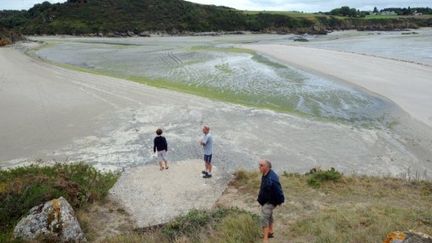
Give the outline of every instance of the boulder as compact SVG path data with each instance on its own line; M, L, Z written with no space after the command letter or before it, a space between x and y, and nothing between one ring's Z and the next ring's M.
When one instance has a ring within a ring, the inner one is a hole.
M151 36L150 32L145 31L138 34L140 35L138 36L143 37L150 37Z
M110 198L119 203L131 217L136 224L137 228L144 228L164 224L178 216L187 214L192 209L210 210L226 188L232 176L226 172L222 167L213 166L213 177L210 179L203 179L201 172L203 166L203 162L199 160L187 160L185 161L170 162L169 170L159 171L159 166L155 164L139 166L128 169L123 173L117 182L110 191Z
M384 243L432 243L432 237L428 235L421 233L411 231L405 232L395 231L397 232L393 232L389 233L384 241Z
M62 197L52 200L31 209L28 215L20 220L14 230L14 238L31 241L32 240L44 240L46 239L58 242L86 242L86 239L82 230L75 216L74 210L68 202Z
M432 243L432 237L428 235L421 233L411 231L409 232L405 232L406 236L405 241L404 239L403 243Z

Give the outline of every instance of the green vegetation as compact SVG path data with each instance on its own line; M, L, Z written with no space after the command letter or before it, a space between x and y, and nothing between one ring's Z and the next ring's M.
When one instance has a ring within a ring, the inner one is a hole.
M377 7L374 7L373 11L361 11L357 9L348 7L349 6L342 6L344 7L334 9L329 12L324 14L336 16L353 17L359 17L378 16L387 17L392 16L390 17L405 16L410 16L431 15L432 13L432 9L428 7L410 8L412 7L404 8L385 8L379 11Z
M284 242L287 238L294 242L381 242L389 232L411 230L432 234L432 182L422 181L408 181L400 179L359 176L344 176L333 168L327 171L313 170L305 175L284 173L279 177L287 199L285 204L275 209L275 242ZM123 230L123 234L103 240L103 242L152 242L156 243L181 242L258 242L261 234L258 222L256 197L259 189L261 174L254 172L238 171L224 194L219 200L217 208L209 211L193 210L183 216L178 217L164 225L139 231ZM87 206L92 202L102 200L118 178L118 174L102 174L89 165L79 164L59 164L48 167L33 166L0 171L0 242L10 242L13 225L32 207L56 197L64 196L77 210ZM84 229L93 227L84 223L97 223L89 219L82 221L92 213L80 210L77 214ZM311 177L320 182L320 187L310 186ZM110 209L122 214L121 209L111 206Z
M90 203L103 199L114 184L118 178L118 174L108 173L102 174L91 166L83 163L75 164L59 164L43 167L34 165L27 167L22 167L9 170L0 170L0 242L8 242L11 238L12 230L21 217L25 215L33 207L58 197L63 196L75 209L84 207Z
M292 17L310 17L323 16L323 14L309 13L294 11L242 11L246 14L271 14L284 15Z
M382 242L388 233L394 231L403 231L412 230L432 235L432 182L426 181L408 181L401 179L381 177L351 176L342 176L335 169L318 173L329 179L318 187L309 186L310 177L318 172L304 175L285 173L279 176L287 199L285 204L275 210L275 242L284 242L286 238L293 242ZM252 210L256 205L256 199L261 177L259 173L240 171L235 174L235 180L231 183L230 187L220 200L220 206L229 207L233 205L241 205L243 209Z
M339 181L342 177L342 174L333 168L330 169L326 171L323 171L319 169L313 169L307 174L309 177L307 180L308 185L313 186L311 187L319 188L323 182L331 181L335 182Z
M211 211L193 210L183 216L178 217L167 224L157 228L151 229L145 232L128 234L121 235L104 241L109 243L122 242L153 242L157 243L180 242L218 242L222 243L251 242L256 242L260 236L260 230L258 222L258 216L239 209L233 208L228 209L224 208L218 208Z
M215 68L221 71L222 72L229 74L234 72L233 71L228 63L224 63L224 64L215 65Z
M301 117L306 117L310 115L298 111L293 107L288 106L276 97L268 97L269 102L261 103L256 99L254 95L240 92L236 92L226 89L219 92L214 92L214 89L210 87L189 85L190 84L179 82L175 82L163 79L155 79L139 76L126 76L111 72L75 66L75 65L55 63L44 59L47 63L74 70L98 75L102 75L124 79L158 88L160 88L177 91L185 93L204 97L209 99L223 101L254 108L267 109L279 112L284 112L294 114ZM230 52L255 54L253 58L270 65L278 66L279 64L271 61L264 57L257 55L253 51L240 48L217 48L193 47L194 50L213 50L218 51L222 50ZM27 52L28 55L37 58L41 58L34 54L35 49ZM224 71L229 72L232 70L225 66L220 66ZM328 121L333 118L320 118L316 118Z
M11 44L17 41L22 39L22 36L14 31L6 29L0 25L0 47L3 46Z
M400 16L394 15L368 15L367 14L366 19L395 19L400 18Z
M393 12L398 15L411 15L416 14L431 15L432 13L432 8L426 7L416 7L414 8L408 7L406 8L385 8L379 11L380 13L387 12Z
M294 33L313 33L324 34L331 30L350 29L365 29L388 30L432 26L432 18L396 18L390 21L386 19L364 18L369 12L360 11L346 7L334 10L327 15L321 13L317 14L277 11L240 11L231 8L197 4L180 0L167 0L163 1L153 0L119 0L115 1L99 0L88 0L82 1L70 0L64 3L52 4L48 2L37 4L27 11L0 11L0 25L31 35L36 34L71 34L75 35L88 34L101 34L109 36L125 36L137 34L147 36L149 32L164 32L172 34L179 34L191 32L224 31L244 31Z
M370 14L369 13L368 11L361 11L354 8L351 8L347 6L342 6L344 7L333 9L327 14L335 16L354 17L364 17Z

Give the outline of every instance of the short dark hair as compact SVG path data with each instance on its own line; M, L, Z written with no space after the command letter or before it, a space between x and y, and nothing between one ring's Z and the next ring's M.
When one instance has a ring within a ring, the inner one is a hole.
M156 130L156 134L159 135L161 135L163 133L162 128L161 130L160 128Z

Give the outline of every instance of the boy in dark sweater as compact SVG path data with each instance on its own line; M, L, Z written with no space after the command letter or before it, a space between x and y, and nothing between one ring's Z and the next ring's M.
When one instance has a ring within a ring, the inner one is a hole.
M157 129L156 133L157 135L154 139L154 145L153 152L156 153L159 160L160 170L168 169L169 168L167 164L168 162L166 159L166 154L168 150L168 147L167 142L165 137L161 136L163 132L162 129Z

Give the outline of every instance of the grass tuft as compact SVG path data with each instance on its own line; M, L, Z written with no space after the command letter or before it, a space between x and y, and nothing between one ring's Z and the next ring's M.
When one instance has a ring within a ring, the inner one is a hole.
M339 172L332 168L326 171L323 171L319 169L314 168L308 173L307 174L309 177L307 181L308 185L313 187L315 188L319 188L323 182L333 181L334 182L338 182L342 177L342 173Z

